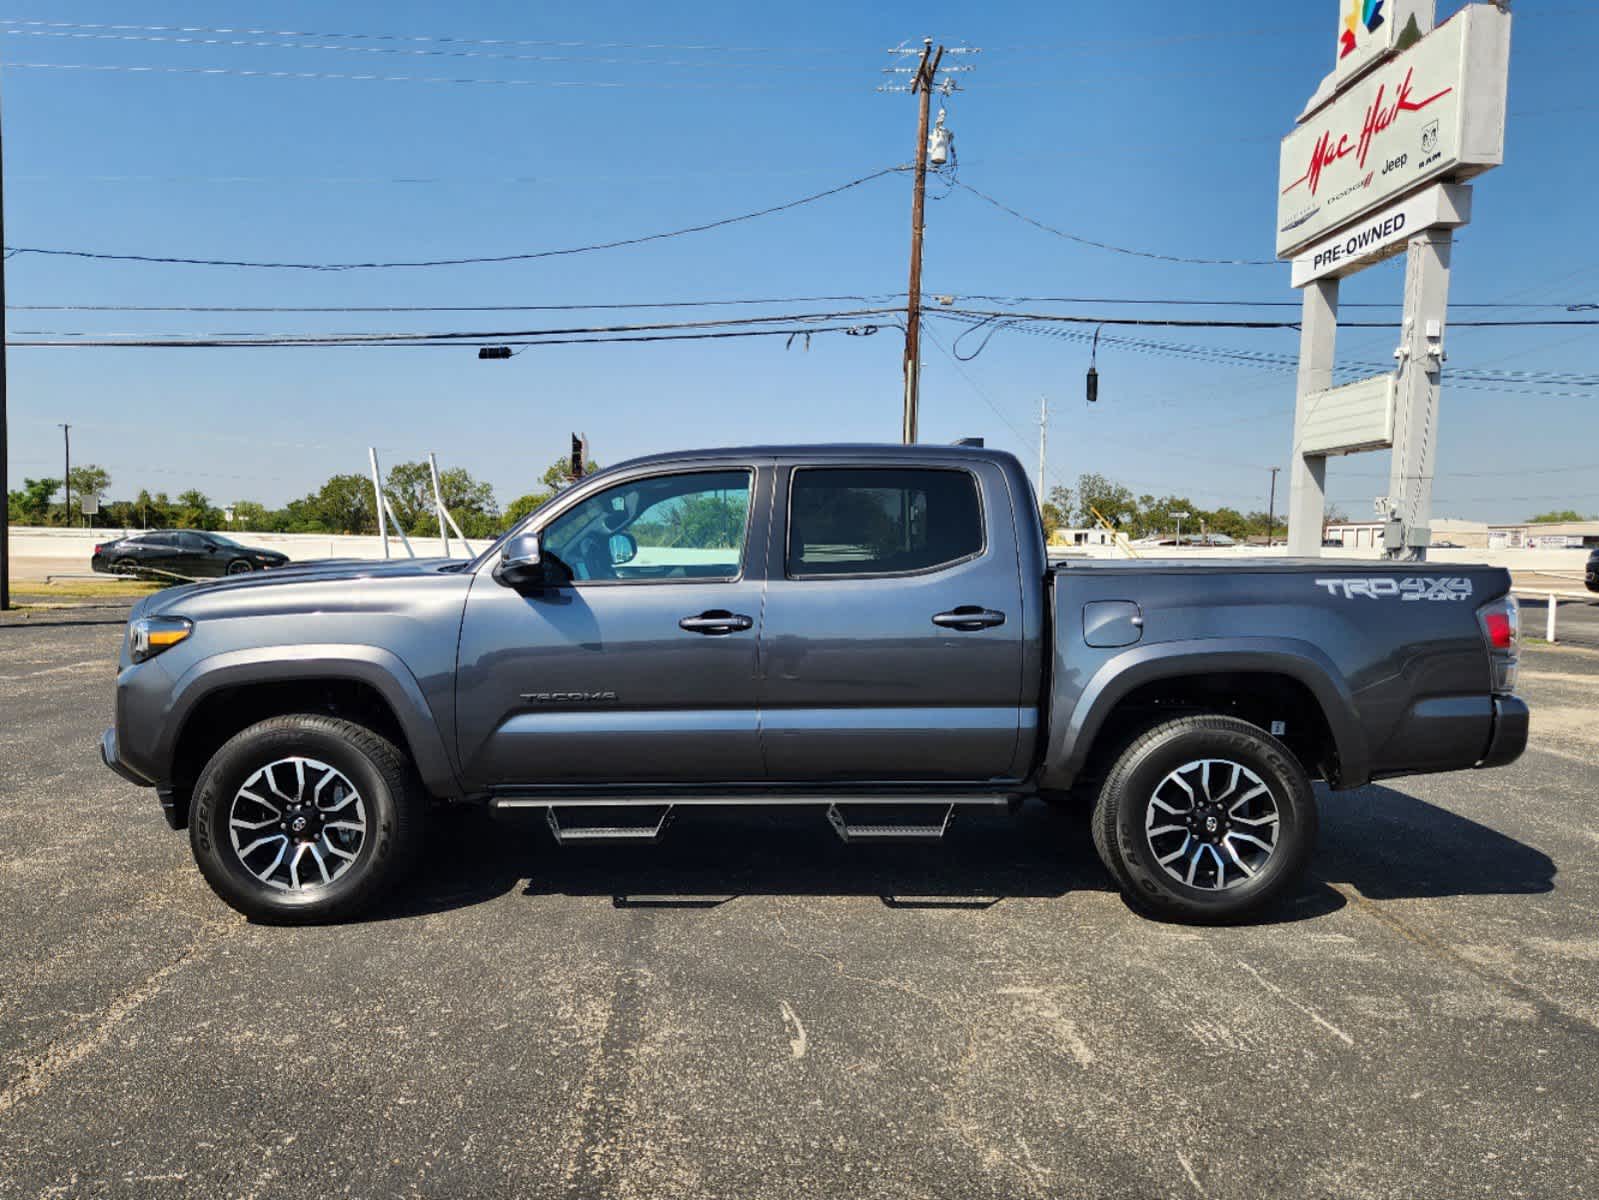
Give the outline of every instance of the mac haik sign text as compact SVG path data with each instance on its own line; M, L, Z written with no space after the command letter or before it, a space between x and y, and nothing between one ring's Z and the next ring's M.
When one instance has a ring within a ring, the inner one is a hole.
M1375 70L1304 119L1282 144L1279 177L1277 254L1284 258L1431 181L1466 179L1502 162L1508 69L1510 16L1490 5L1470 4L1411 48Z

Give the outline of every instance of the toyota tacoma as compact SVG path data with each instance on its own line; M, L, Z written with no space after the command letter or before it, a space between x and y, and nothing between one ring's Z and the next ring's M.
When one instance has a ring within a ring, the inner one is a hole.
M562 492L475 559L324 563L171 588L141 600L131 614L102 759L126 780L155 789L169 825L187 829L200 870L226 903L253 917L281 921L344 919L400 885L439 803L540 810L558 841L653 840L682 805L813 805L850 842L941 836L962 806L1085 801L1098 856L1130 901L1153 916L1215 922L1258 910L1295 883L1313 852L1319 818L1313 780L1337 792L1385 777L1507 765L1525 749L1529 710L1515 694L1519 616L1506 570L1449 564L1274 559L1049 561L1030 482L1013 455L965 445L768 447L661 454L609 468Z

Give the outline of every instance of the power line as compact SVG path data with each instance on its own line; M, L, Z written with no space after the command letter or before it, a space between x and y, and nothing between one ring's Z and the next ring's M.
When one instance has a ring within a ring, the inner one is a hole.
M374 55L463 58L544 63L573 63L699 69L766 70L770 62L711 61L707 62L615 56L593 56L554 54L529 54L500 51L428 48L385 45L379 46L276 40L261 40L249 37L206 37L179 35L12 28L0 31L7 36L232 48L260 48L341 52ZM855 71L850 66L826 67L807 64L805 70Z
M270 306L216 305L98 305L64 304L8 305L6 311L71 312L242 313L297 313L320 314L381 313L449 313L547 311L587 311L686 308L833 302L855 302L863 304L879 304L898 299L903 293L882 293L875 295L834 295L737 299L712 299L679 301L546 304L412 305Z
M1120 254L1166 262L1196 265L1264 266L1280 266L1278 260L1215 259L1183 257L1125 247L1084 237L1064 231L1023 213L962 181L956 180L954 184L1013 217L1050 234L1075 243Z
M322 341L400 341L490 339L594 333L616 333L697 328L754 326L793 321L817 321L897 315L898 307L852 310L734 317L700 321L686 321L625 325L570 327L534 330L354 332L314 334L283 333L231 334L198 334L193 336L207 339L250 336L268 339L280 338L293 339L315 338ZM98 337L123 336L148 339L150 334L89 334ZM19 331L42 336L74 336L51 331Z
M871 305L901 298L901 292L862 295L830 295L633 302L538 304L483 303L467 305L146 305L124 304L8 304L7 311L73 312L348 313L575 311L615 309L655 309L849 301ZM1040 303L1189 307L1281 308L1300 309L1300 301L1103 297L1015 296L989 294L924 292L924 300L931 305L945 299L1013 304ZM1591 303L1567 303L1451 302L1452 310L1560 310L1569 312L1592 311L1598 306ZM1352 302L1340 304L1341 309L1397 310L1397 303Z
M839 332L856 336L869 336L879 331L880 325L862 325L801 326L789 328L633 335L610 335L531 339L509 338L490 340L432 340L410 341L336 339L264 340L148 340L48 341L20 340L7 342L12 348L64 348L171 349L205 348L214 349L365 348L369 349L468 348L503 345L526 346L678 341L780 336L809 339L814 334Z
M269 79L371 82L398 82L432 84L593 89L709 90L720 88L753 91L791 90L792 84L730 82L725 80L705 83L651 80L623 81L517 79L486 77L427 76L390 74L271 70L217 67L134 64L100 64L14 61L5 63L7 70L17 69L146 74L166 74Z
M565 256L650 243L746 222L801 207L844 192L886 176L901 173L909 168L893 165L828 189L787 202L751 212L668 231L580 246L538 251L432 260L340 263L275 262L97 252L77 249L5 246L6 256L31 255L164 264L337 272L342 271L403 268L418 268L514 262Z
M860 336L874 334L897 317L899 309L867 309L832 312L768 315L707 321L508 330L339 334L180 335L171 337L144 335L69 335L46 332L10 340L6 344L18 347L163 348L247 348L396 347L564 344L570 342L650 341L749 336L807 337L817 332L844 332Z
M448 35L417 35L374 32L337 32L269 29L264 28L95 23L10 19L0 19L0 24L45 28L159 33L232 35L289 38L312 38L512 47L532 47L659 50L718 53L762 53L787 54L856 53L858 48L785 46L727 46L710 44L648 43L613 41L478 38Z

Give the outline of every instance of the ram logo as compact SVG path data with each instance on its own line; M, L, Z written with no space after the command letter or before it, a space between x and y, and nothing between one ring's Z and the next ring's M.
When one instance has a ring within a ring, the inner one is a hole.
M1473 593L1472 583L1468 578L1434 577L1384 577L1317 579L1314 584L1326 588L1330 595L1351 599L1362 597L1376 600L1397 597L1404 601L1461 601L1469 599Z

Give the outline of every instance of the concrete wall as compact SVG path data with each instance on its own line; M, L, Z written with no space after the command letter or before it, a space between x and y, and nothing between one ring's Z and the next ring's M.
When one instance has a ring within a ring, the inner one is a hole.
M257 533L240 531L226 535L243 544L281 552L296 561L334 557L383 558L382 541L376 536ZM86 568L95 546L121 535L120 530L45 528L12 526L9 551L17 558L44 558L80 563ZM410 543L418 556L438 556L444 553L439 538L413 538ZM406 551L397 538L390 537L390 556L405 557ZM466 557L459 540L452 539L451 547L455 557ZM487 543L479 538L470 544L479 553Z
M64 569L75 562L86 569L95 544L117 537L118 530L12 527L10 547L13 557L58 560ZM1580 549L1459 549L1429 551L1430 563L1479 563L1506 567L1516 571L1581 575L1588 552ZM382 545L379 537L305 534L275 534L239 532L230 536L245 544L281 551L295 561L333 557L382 558ZM1225 561L1251 557L1277 557L1286 555L1285 548L1149 547L1138 551L1141 558ZM1065 550L1050 546L1051 557L1123 558L1123 554L1114 547L1092 545ZM1382 557L1379 549L1326 550L1324 558L1347 560L1374 560ZM444 553L438 538L412 538L412 545L418 556L436 556ZM404 557L406 552L396 539L391 539L391 556ZM466 557L459 541L451 540L455 557ZM474 550L481 551L487 543L481 540L472 542Z

